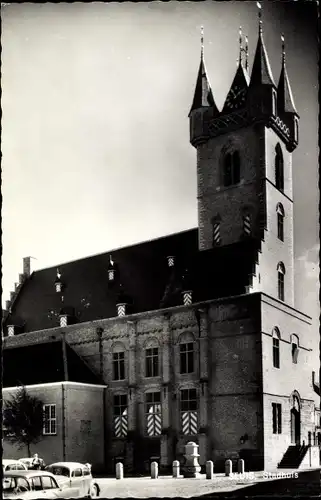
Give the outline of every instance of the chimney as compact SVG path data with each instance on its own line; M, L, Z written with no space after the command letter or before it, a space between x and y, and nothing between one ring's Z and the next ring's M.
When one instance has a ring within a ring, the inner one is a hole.
M14 336L15 334L15 326L13 325L8 325L7 329L8 328L7 332L8 330L8 336Z
M120 317L122 317L126 315L126 308L127 304L125 303L119 303L115 306L117 306L117 315Z
M167 259L168 263L168 267L174 267L175 263L175 257L173 256L168 256Z
M59 316L60 320L60 327L66 327L68 324L68 315L64 314L62 314Z
M15 292L11 291L10 294L10 301L13 301L15 297Z
M19 284L22 284L24 280L24 274L19 274Z
M183 303L186 307L187 306L192 304L192 292L191 290L187 290L182 292L183 298Z
M9 310L11 305L11 301L9 300L8 299L5 303L5 308L8 312Z
M31 275L31 258L30 256L28 257L24 257L23 260L23 274L28 277Z
M15 291L18 289L19 285L19 283L15 283Z

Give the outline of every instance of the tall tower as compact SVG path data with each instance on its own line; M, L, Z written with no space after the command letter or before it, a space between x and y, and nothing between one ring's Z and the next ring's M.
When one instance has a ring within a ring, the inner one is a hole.
M249 292L263 291L293 306L293 212L292 189L292 152L298 144L298 115L294 104L285 62L284 37L282 44L282 64L278 86L275 84L264 42L261 15L259 10L258 39L250 78L248 72L248 47L243 48L243 38L240 30L240 52L237 70L222 110L217 109L205 69L202 43L201 59L192 107L190 113L190 141L197 151L198 218L199 236L199 250L206 250L214 247L234 244L248 238L257 246L258 254L249 283Z

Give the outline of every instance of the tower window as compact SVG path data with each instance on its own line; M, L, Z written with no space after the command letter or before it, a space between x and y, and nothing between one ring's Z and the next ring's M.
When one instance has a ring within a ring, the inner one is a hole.
M279 240L284 241L284 209L281 203L280 202L277 206L277 236Z
M282 151L281 147L278 143L275 150L276 151L275 156L275 182L276 188L283 192L284 188L284 163Z
M280 368L280 333L278 329L279 328L274 328L272 338L273 359L273 367L278 368Z
M238 151L234 151L233 153L227 153L224 160L223 183L225 187L238 184L240 181L240 156Z
M282 430L282 409L281 404L277 403L272 403L272 410L273 430L273 434L281 434Z
M278 299L282 301L284 301L284 295L285 297L284 290L284 282L285 268L283 263L281 262L280 262L277 267L278 277Z
M299 341L297 335L293 334L291 337L291 346L292 362L295 364L297 364L298 355L299 351Z
M277 99L275 90L272 90L272 112L273 116L276 116L276 99Z
M298 141L298 120L296 116L294 119L294 139L297 143Z
M213 229L213 245L215 246L220 245L221 241L220 230L220 221L218 220L214 220L212 221Z

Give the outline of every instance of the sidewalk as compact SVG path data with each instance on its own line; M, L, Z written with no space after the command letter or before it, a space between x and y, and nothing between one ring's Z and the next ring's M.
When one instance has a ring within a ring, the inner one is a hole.
M137 498L160 497L175 497L212 496L217 493L232 494L238 494L238 490L243 495L256 495L281 494L279 493L296 495L301 494L320 495L320 470L300 471L298 478L281 478L277 479L273 477L266 478L263 471L244 474L244 476L239 477L236 473L231 477L226 477L223 473L219 474L214 474L213 480L207 480L205 475L195 479L189 479L181 478L175 479L170 476L161 476L157 479L152 479L148 477L125 478L121 480L117 480L112 478L102 478L97 481L101 487L101 496L105 498L122 498L133 497ZM299 471L288 470L282 470L272 471L276 474L288 474Z

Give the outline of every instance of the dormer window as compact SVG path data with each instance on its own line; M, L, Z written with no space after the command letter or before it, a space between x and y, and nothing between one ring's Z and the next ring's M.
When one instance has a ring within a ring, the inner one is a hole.
M175 261L175 257L173 256L169 256L167 257L168 267L174 267Z
M8 325L8 336L14 336L15 334L15 326L13 325Z
M187 306L192 304L192 291L188 290L189 291L185 291L182 293L183 297L183 303L186 307Z
M112 261L112 256L110 256L110 262L108 268L108 279L111 283L112 282L115 280L115 264L113 260Z
M235 152L230 152L225 155L223 169L223 181L224 187L226 187L234 185L239 184L240 180L240 155L238 151L233 151Z
M62 314L61 316L60 314L60 327L66 327L68 324L68 316L66 314Z
M117 304L117 315L120 317L124 317L126 314L126 308L127 304L123 303L119 304Z
M62 287L61 274L59 270L60 269L57 269L57 273L55 283L55 288L57 293L61 293L62 291Z

